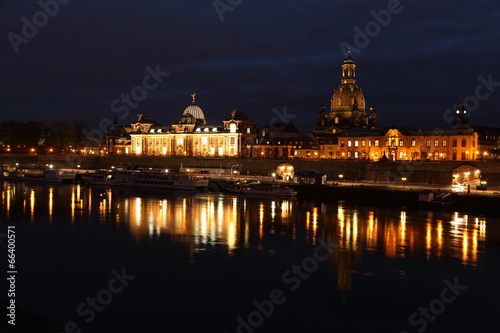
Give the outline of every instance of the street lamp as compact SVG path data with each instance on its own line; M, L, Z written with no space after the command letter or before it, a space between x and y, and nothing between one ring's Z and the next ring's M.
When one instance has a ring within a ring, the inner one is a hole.
M340 184L341 187L341 183L344 176L343 174L339 174Z
M403 184L403 189L405 189L405 183L407 179L408 178L404 177L402 178Z
M237 166L236 167L240 166L240 164L235 164L231 166L230 171L231 175L233 175L233 167ZM234 174L237 174L237 172L235 169Z

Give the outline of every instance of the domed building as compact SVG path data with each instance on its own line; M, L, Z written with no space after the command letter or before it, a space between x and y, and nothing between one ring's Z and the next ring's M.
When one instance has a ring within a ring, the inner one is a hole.
M341 82L337 89L334 90L330 104L330 113L326 115L326 109L323 103L320 107L317 124L315 132L326 132L333 133L337 132L341 129L356 128L372 128L377 127L377 116L375 107L370 108L370 114L368 115L365 110L366 106L363 90L356 84L356 65L353 58L349 52L342 65L341 72Z
M133 124L134 130L131 134L131 152L136 155L163 156L182 156L215 157L229 156L231 157L250 156L250 147L256 136L256 122L249 120L245 114L234 110L231 114L231 119L225 119L221 125L207 125L203 110L196 103L196 94L191 94L192 104L185 108L179 121L167 127L150 126L146 128L139 118L138 124Z

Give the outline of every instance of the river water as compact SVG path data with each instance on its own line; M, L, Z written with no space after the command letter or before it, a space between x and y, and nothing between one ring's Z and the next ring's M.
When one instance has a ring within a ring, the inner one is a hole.
M7 233L7 225L16 226L16 327L22 332L338 332L500 332L500 220L498 216L462 211L435 211L392 205L372 205L368 202L338 201L329 198L319 201L226 195L113 188L1 182L0 233ZM0 245L7 261L7 247L5 241ZM3 307L8 301L6 292L2 292Z

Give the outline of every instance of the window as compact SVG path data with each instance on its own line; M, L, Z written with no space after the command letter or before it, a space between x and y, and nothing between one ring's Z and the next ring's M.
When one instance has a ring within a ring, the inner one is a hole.
M247 131L247 133L251 133L251 130L248 126Z
M440 140L436 139L434 141L434 147L438 147L439 145L439 141Z
M399 146L402 147L404 146L404 141L402 140L399 141Z
M207 137L205 136L201 138L201 143L202 145L206 145L208 140L207 141Z
M230 137L230 144L233 145L235 144L235 137Z
M426 146L429 147L431 146L431 144L430 140L426 140Z
M378 147L379 145L379 141L377 138L374 142L374 146Z
M359 141L356 140L354 143L354 146L357 147L359 146Z
M412 138L411 142L411 146L414 147L416 146L416 139Z
M338 124L339 122L339 118L337 117L335 117L335 124Z
M178 145L183 145L184 141L184 138L180 137L179 137L177 141L178 141Z
M345 145L344 140L341 140L340 145L342 147L346 146Z
M230 123L230 133L236 133L236 124L232 123L231 125ZM263 134L264 136L264 131Z
M461 147L466 147L466 139L462 139L461 145L463 146Z
M348 147L351 147L352 146L352 142L350 139L348 142Z
M366 145L366 141L364 140L363 139L361 143L362 147L365 147Z
M457 147L457 140L455 139L453 139L452 143L452 147Z
M448 140L444 139L442 141L442 146L445 147L447 146L447 141Z

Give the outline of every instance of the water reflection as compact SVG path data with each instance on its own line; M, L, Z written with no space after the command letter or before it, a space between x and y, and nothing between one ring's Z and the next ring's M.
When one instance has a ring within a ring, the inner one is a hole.
M363 255L383 255L388 258L406 259L421 256L428 260L446 257L458 260L464 265L477 265L485 249L487 218L465 214L409 210L396 211L392 208L361 207L342 203L323 203L317 204L285 199L270 199L230 196L217 194L167 193L136 193L113 188L85 187L78 185L61 186L55 185L48 186L19 183L13 184L2 182L1 187L1 203L2 215L6 220L17 221L14 215L23 215L32 223L54 222L63 223L69 219L72 224L98 221L100 223L113 223L128 228L130 233L138 239L156 237L162 234L188 236L192 253L221 245L230 255L236 248L255 248L266 251L271 245L267 240L278 235L294 242L315 246L318 237L329 237L340 245L331 258L339 273L339 287L343 290L350 290L350 274ZM281 251L273 243L273 250Z

